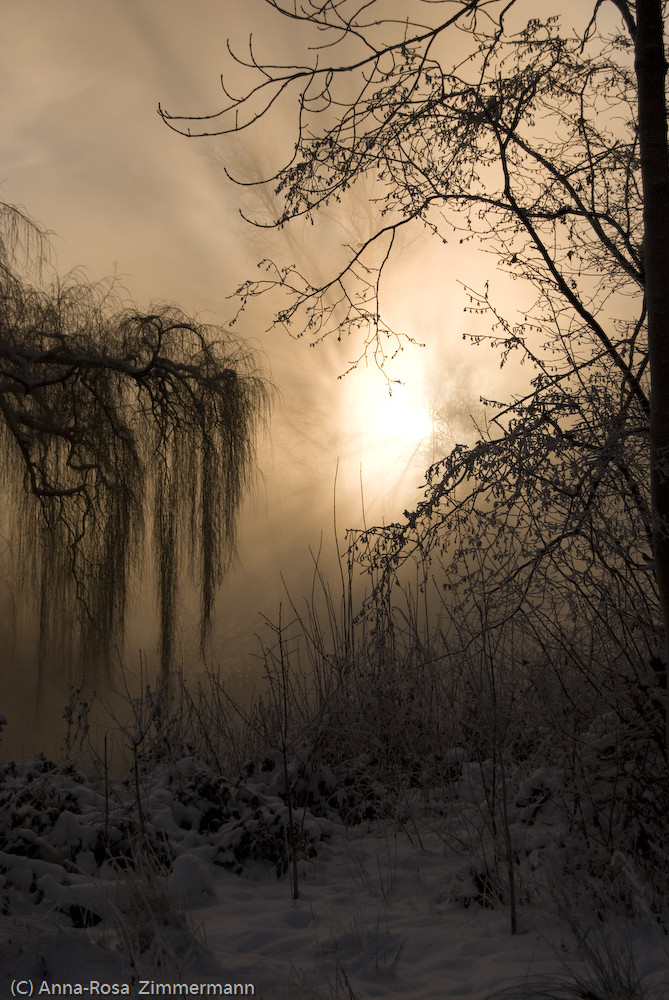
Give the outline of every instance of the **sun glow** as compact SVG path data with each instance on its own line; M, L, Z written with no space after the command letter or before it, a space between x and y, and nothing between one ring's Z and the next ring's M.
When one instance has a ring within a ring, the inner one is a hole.
M394 388L392 396L384 392L381 400L376 403L373 410L369 415L369 432L374 436L382 439L391 438L400 448L404 445L416 445L432 433L432 421L427 410L409 391L407 386L401 385Z
M362 486L364 490L365 515L372 521L396 517L398 512L415 501L416 490L423 481L426 469L432 464L437 430L424 373L418 363L404 365L403 383L392 383L390 394L387 383L377 371L360 371L341 381L339 436L341 462L338 481L342 497L349 488L352 502Z
M426 407L406 385L393 386L392 396L384 386L372 399L367 399L361 417L364 437L372 444L377 443L384 445L391 444L400 452L417 446L432 434L432 420Z

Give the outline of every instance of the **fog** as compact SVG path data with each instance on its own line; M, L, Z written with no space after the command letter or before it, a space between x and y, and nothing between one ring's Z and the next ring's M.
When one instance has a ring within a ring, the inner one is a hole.
M22 206L53 233L53 268L62 274L82 265L93 282L112 274L141 309L154 300L173 302L207 322L229 324L238 307L231 295L241 282L257 275L257 262L271 253L314 273L327 273L341 243L365 232L364 191L337 216L327 216L315 227L272 233L248 226L238 212L266 219L272 207L263 191L239 189L226 179L221 163L248 176L260 176L288 132L281 120L263 144L230 145L181 138L164 126L156 112L158 102L175 113L217 110L225 36L243 37L265 6L202 0L195 6L163 1L90 4L28 0L3 11L0 83L8 112L2 134L2 200ZM512 368L500 369L498 355L463 342L463 333L474 332L482 320L463 311L468 301L459 280L481 287L485 280L507 308L522 308L523 290L495 272L495 260L458 245L441 247L414 233L404 244L385 280L384 303L389 321L424 346L408 346L386 367L393 389L375 366L363 362L343 379L362 345L331 339L315 347L270 327L276 299L252 301L233 327L234 335L249 340L278 392L266 434L258 443L256 483L241 512L238 558L221 591L207 665L244 676L258 670L256 632L289 596L297 603L310 593L316 553L326 574L335 571L335 518L341 548L346 528L395 520L417 500L425 468L455 443L475 439L480 396L504 399L524 385L527 376ZM60 710L76 672L36 672L34 620L21 614L23 600L6 565L2 571L4 616L0 708L9 719L7 746L14 752L29 752L61 731ZM136 597L129 621L125 660L129 675L137 677L141 657L151 670L157 655L151 607ZM197 654L197 627L185 591L179 656L186 672L204 668ZM286 57L299 40L277 35ZM6 544L13 544L11 525L5 525Z

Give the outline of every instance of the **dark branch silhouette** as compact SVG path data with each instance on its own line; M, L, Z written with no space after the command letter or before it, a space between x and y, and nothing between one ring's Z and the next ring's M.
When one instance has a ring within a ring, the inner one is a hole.
M250 353L221 330L189 319L175 306L160 306L145 314L124 306L116 296L113 283L83 284L73 278L44 288L17 274L11 251L20 235L38 243L44 237L27 217L4 205L5 232L0 261L0 447L3 481L14 506L20 563L38 590L42 659L81 624L80 645L89 660L107 663L122 634L130 574L142 566L146 532L152 537L158 585L162 667L167 672L173 656L177 582L185 558L200 588L202 640L206 636L216 591L235 551L236 514L252 473L255 434L268 409L269 387Z
M241 309L252 298L281 286L289 297L276 322L317 342L329 333L362 336L362 353L385 363L391 343L402 347L405 334L383 321L384 276L400 231L421 226L445 243L480 243L512 277L532 283L536 304L513 321L501 315L486 288L470 292L470 309L490 318L492 330L472 338L498 346L503 364L514 351L535 369L532 394L498 410L472 449L459 448L429 471L425 499L401 524L370 531L358 540L373 572L384 566L381 586L389 586L411 553L431 554L445 580L463 581L500 600L497 615L486 612L486 627L521 628L539 640L552 611L558 622L568 607L637 672L664 646L669 635L669 257L669 163L665 102L664 7L659 0L596 0L579 30L561 27L559 6L524 23L522 4L509 0L409 5L403 22L386 1L281 4L267 0L273 11L312 27L314 42L302 63L284 67L263 59L255 39L246 58L231 57L257 78L240 96L224 85L224 105L216 115L188 119L159 110L168 125L185 134L229 135L255 127L293 98L293 151L265 180L281 202L272 226L283 227L353 198L362 179L374 184L375 223L325 281L289 265L264 260L265 275L238 288ZM601 29L600 14L606 6L617 9L621 22L609 35Z

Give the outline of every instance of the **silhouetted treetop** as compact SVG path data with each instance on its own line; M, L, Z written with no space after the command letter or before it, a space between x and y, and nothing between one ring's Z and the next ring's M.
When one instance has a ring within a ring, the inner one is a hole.
M14 270L10 247L24 233L35 241L40 234L26 216L13 217L13 208L5 206L5 219L19 225L3 239L0 281L0 459L4 487L10 494L18 520L12 530L24 569L28 569L39 596L43 655L59 633L72 634L73 620L83 622L81 640L87 659L107 661L122 634L130 573L142 566L147 532L152 539L159 597L162 662L167 669L173 653L176 588L184 556L200 588L202 637L206 634L216 590L235 551L237 511L252 473L255 434L268 411L270 390L251 353L222 330L191 319L174 306L159 305L146 314L125 306L111 282L91 285L71 277L45 287L26 279Z
M471 339L497 346L503 364L514 353L532 367L534 376L525 398L498 405L473 449L457 448L429 471L424 500L398 524L372 530L358 540L369 566L389 583L411 553L429 554L446 580L462 580L500 598L497 618L485 611L486 624L547 633L543 594L552 591L555 615L569 606L617 648L628 669L636 670L662 644L666 664L669 632L669 158L666 103L666 4L659 0L597 0L581 9L558 2L542 6L522 0L438 0L397 5L390 0L266 1L272 15L298 27L293 64L278 65L259 24L243 54L229 46L232 63L223 74L223 105L216 114L186 118L158 109L169 127L188 135L235 135L278 118L293 140L286 157L264 179L277 201L273 227L313 219L327 206L340 203L342 214L359 190L371 191L369 231L354 243L344 240L326 278L313 265L262 260L262 274L238 287L241 309L254 297L280 288L287 300L274 321L316 343L329 333L363 338L363 354L381 366L403 346L410 332L393 328L384 311L385 293L402 230L419 228L450 245L474 243L493 255L499 269L533 289L535 301L509 317L496 305L488 283L469 288L465 308L490 318L489 326ZM664 746L669 748L669 711Z

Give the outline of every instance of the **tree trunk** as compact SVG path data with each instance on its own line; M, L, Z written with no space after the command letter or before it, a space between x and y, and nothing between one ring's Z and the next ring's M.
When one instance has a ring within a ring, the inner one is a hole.
M661 0L636 0L635 68L638 84L639 139L644 201L644 259L651 382L650 447L654 558L664 629L664 675L666 680L669 646L669 157L665 93L666 64ZM669 698L667 698L665 753L669 752Z

